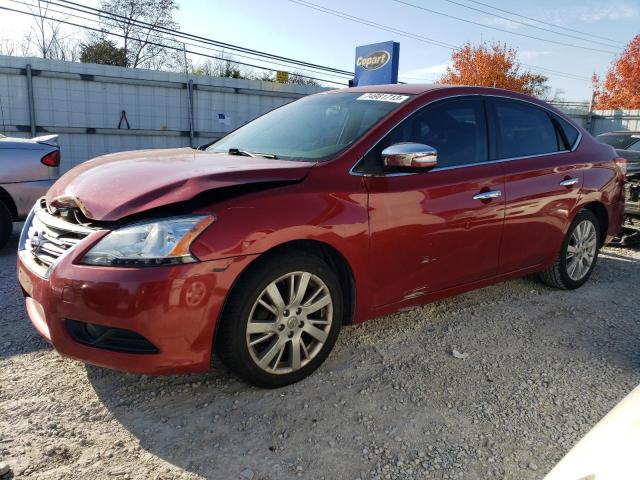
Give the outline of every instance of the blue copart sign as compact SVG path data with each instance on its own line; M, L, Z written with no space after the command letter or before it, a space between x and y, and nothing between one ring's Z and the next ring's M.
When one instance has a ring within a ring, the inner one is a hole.
M386 84L397 83L398 79L399 51L400 44L397 42L390 41L381 43L367 45L356 47L355 77L353 82L354 86Z

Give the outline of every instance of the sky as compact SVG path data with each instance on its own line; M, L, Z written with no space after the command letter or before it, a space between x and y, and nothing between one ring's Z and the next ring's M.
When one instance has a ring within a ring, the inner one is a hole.
M456 46L469 43L502 41L518 49L519 59L528 69L548 75L551 95L556 92L567 101L588 101L591 96L591 76L594 72L602 76L627 42L640 32L640 0L563 1L557 0L517 1L511 0L360 0L348 2L341 0L303 0L342 15L330 14L300 4L295 0L178 0L180 8L175 17L182 31L208 37L220 41L283 56L352 71L357 45L393 40L400 42L400 80L409 83L426 83L434 81L444 72L451 57L451 49L432 42ZM33 20L25 16L0 10L0 39L19 40ZM560 26L559 30L540 23L539 27L558 30L572 37L532 28L497 16L512 17L528 24L532 21L489 8L496 7ZM0 0L0 5L20 9L26 8L12 0ZM83 0L82 5L96 6L97 0ZM417 5L440 13L421 10L405 3ZM266 65L236 56L237 60ZM464 22L441 14L459 17L469 21ZM75 33L79 39L84 39L84 33ZM357 22L343 16L359 17ZM476 11L468 7L495 13Z

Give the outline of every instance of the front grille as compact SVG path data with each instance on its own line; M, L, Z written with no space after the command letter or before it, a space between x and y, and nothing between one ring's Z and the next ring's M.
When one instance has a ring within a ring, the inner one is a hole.
M46 209L44 199L40 199L35 205L33 213L24 228L23 238L20 247L21 252L28 261L31 267L41 276L48 276L49 268L56 263L61 256L72 249L83 239L96 229L85 223L80 223L79 216L71 210L57 211L51 215Z

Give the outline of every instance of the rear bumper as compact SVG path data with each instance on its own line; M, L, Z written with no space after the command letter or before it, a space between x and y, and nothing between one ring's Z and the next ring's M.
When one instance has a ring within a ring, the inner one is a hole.
M604 244L611 242L616 237L620 234L621 229L624 222L626 208L624 190L622 190L621 194L618 195L618 200L611 203L607 206L608 222L608 229Z
M18 277L24 293L27 311L36 330L64 356L100 366L128 372L147 374L167 374L206 371L210 364L212 344L216 323L226 295L239 273L249 264L253 257L240 257L167 267L137 268L111 268L76 265L69 254L56 265L47 280L32 272L19 255L17 267ZM132 331L142 336L157 348L157 353L129 353L91 346L74 339L67 320Z

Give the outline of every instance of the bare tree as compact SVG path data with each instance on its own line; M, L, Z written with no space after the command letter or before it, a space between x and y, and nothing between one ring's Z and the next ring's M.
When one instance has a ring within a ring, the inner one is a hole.
M34 54L43 58L55 59L71 61L77 61L79 57L79 48L78 43L74 38L74 33L66 34L62 29L62 23L53 18L49 14L49 3L39 0L35 0L33 4L29 7L33 15L34 22L29 31L26 32L21 46L23 55L30 54Z
M220 59L208 59L201 63L190 68L191 73L198 75L233 78L254 79L255 77L252 71L246 72L241 70L237 63L235 63L232 56L223 53Z
M299 72L292 72L289 76L287 83L292 84L304 85L311 86L320 86L319 82L302 74Z
M13 56L16 54L16 44L13 40L6 38L0 38L0 55Z
M27 34L27 40L32 45L36 52L35 53L43 58L53 58L53 52L57 43L59 43L58 38L60 34L61 23L47 19L47 14L49 10L49 4L38 0L29 9L33 12L34 24L31 29Z
M100 20L104 33L116 33L121 36L121 42L127 58L127 63L130 67L158 69L165 68L175 68L182 64L181 58L180 45L173 36L161 29L175 29L179 27L173 16L178 7L176 0L101 0L100 8L114 15L102 14Z

